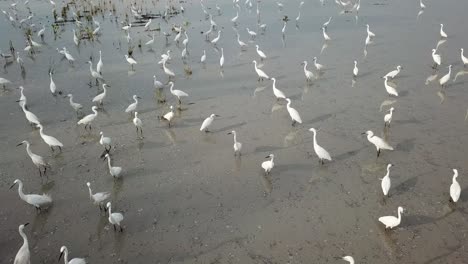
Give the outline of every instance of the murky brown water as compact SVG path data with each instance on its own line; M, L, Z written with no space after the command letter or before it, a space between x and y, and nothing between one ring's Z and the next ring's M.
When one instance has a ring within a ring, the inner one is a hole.
M248 51L240 52L230 20L236 14L230 0L220 3L223 13L214 17L223 32L217 47L223 47L226 60L223 75L219 70L219 52L200 34L210 28L198 1L183 3L186 12L168 20L154 19L153 26L169 33L171 25L188 22L189 56L186 64L194 73L186 76L180 54L182 49L173 43L174 32L167 45L163 34L156 30L156 43L151 51L146 47L134 49L134 57L138 62L133 73L125 60L127 41L119 23L130 10L129 3L117 1L117 22L105 12L95 17L102 25L102 36L95 42L82 41L78 49L73 43L73 23L66 23L54 39L50 26L52 21L49 2L32 0L30 6L36 16L32 20L40 29L44 23L48 28L43 46L33 58L25 54L23 32L17 25L12 26L2 14L0 21L0 47L6 53L10 38L25 61L26 73L24 80L17 64L6 64L0 75L15 82L0 96L2 126L0 130L1 166L0 249L1 263L11 263L22 242L16 230L19 224L29 222L26 233L29 237L33 263L55 263L62 245L69 246L71 257L86 257L89 263L344 263L335 257L352 254L358 263L468 263L468 185L466 163L467 135L465 117L467 107L466 76L460 76L442 91L436 81L425 84L430 75L444 76L450 63L454 65L454 75L462 69L458 48L468 48L468 36L465 29L468 2L460 0L428 1L426 10L417 18L419 7L418 1L362 1L358 19L352 14L338 15L339 9L334 2L306 1L299 26L295 25L299 1L284 1L285 7L281 13L273 1L263 1L260 5L262 22L268 25L266 33L250 43L245 27L256 29L256 11L241 5L238 27L242 40L249 43ZM89 86L89 67L86 62L92 56L96 65L99 50L103 51L104 77L111 87L91 133L76 125L77 118L65 98L50 96L48 70L53 67L58 90L74 95L86 114L91 113L91 99L101 91ZM166 89L168 104L157 104L151 78L155 74L164 82L168 79L156 61L166 49L171 49L173 58L169 67L176 72L175 87L190 93L171 128L157 119L176 101ZM302 114L303 124L292 128L284 102L277 103L272 94L270 81L258 82L251 61L258 58L254 48L256 42L267 55L263 69L278 80L277 85L293 100L292 105ZM115 233L104 215L89 201L86 181L91 181L95 191L111 191L114 209L125 214L124 233ZM29 127L17 103L19 84L24 86L30 110L40 117L47 134L57 137L65 146L62 153L54 155L42 141L38 131ZM394 100L394 120L386 135L396 151L386 151L376 160L375 150L360 133L369 129L382 135L384 111L389 108L389 100ZM16 190L7 189L16 178L23 180L26 193L50 192L55 203L49 210L40 214L19 199ZM107 164L100 159L99 130L112 138L116 148L112 151L113 164L124 168L122 179L114 181L108 173ZM30 140L33 152L46 157L53 167L48 181L41 181L23 146L14 147L23 140ZM134 93L142 97L139 108L145 138L138 141L130 116L124 112ZM315 57L327 68L311 86L305 84L301 62ZM381 76L401 64L404 70L394 81L401 95L398 99L387 97ZM332 154L334 161L321 166L313 154L311 127L320 128L317 141ZM395 215L397 206L406 208L400 228L386 233L377 218L384 215ZM438 49L444 60L438 72L432 70L431 50L438 44L440 23L444 23L449 37ZM459 168L462 195L456 206L450 205L448 191L452 176L451 168ZM383 201L379 181L385 174L386 163L394 163L390 197ZM226 133L235 129L243 146L242 157L234 158L232 150L232 137ZM276 166L268 177L263 175L260 164L269 153L274 153ZM201 121L212 113L220 115L209 134L199 132ZM145 12L157 13L164 10L165 2L137 2ZM367 22L377 36L364 57L365 26ZM131 29L134 46L150 39L140 26ZM325 48L320 26L333 15L328 31L332 39ZM77 61L72 66L55 51L65 45ZM361 71L355 83L350 79L355 58ZM284 14L290 18L284 40L280 37ZM207 53L206 67L198 63L204 48ZM205 1L211 13L216 14L215 1ZM19 18L26 16L23 3L18 3ZM10 1L0 1L0 8L7 10Z

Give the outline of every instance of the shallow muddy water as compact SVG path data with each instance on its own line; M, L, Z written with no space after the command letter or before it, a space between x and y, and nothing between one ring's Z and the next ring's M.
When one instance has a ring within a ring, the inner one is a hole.
M353 255L357 263L468 263L468 190L466 150L468 146L466 75L454 76L463 70L459 49L468 46L466 30L468 2L460 0L427 1L427 7L420 16L418 1L363 0L359 13L345 13L332 1L305 1L300 21L296 26L299 1L283 1L285 8L281 12L274 1L260 1L261 23L267 23L266 32L250 42L246 27L257 31L256 1L250 10L241 0L237 30L249 47L244 52L239 49L231 20L237 13L231 1L217 1L222 11L220 16L215 9L216 1L204 1L222 32L216 48L201 34L211 27L198 1L182 3L186 11L167 20L155 17L149 33L140 26L131 27L133 57L138 63L132 72L124 57L128 50L126 35L121 29L126 13L131 17L130 1L115 1L116 12L109 16L109 5L94 17L101 23L101 36L94 41L81 40L78 48L73 42L74 23L64 23L54 38L50 2L30 0L36 30L45 25L47 30L42 43L34 32L34 40L43 45L33 57L23 51L25 45L24 30L0 14L0 49L7 54L11 40L25 62L24 78L17 63L7 63L0 71L0 76L13 81L0 95L0 147L1 151L0 172L0 233L0 263L12 263L22 242L17 230L19 224L30 222L25 231L29 239L32 263L56 263L61 245L69 247L71 257L85 257L89 263L346 263L337 257ZM95 68L100 50L103 56L103 75L110 88L90 134L76 124L78 118L63 94L73 93L75 101L83 104L83 114L91 114L92 98L103 91L92 83L87 62L91 57ZM166 103L158 103L153 86L153 74L166 84L167 77L157 61L170 48L173 57L168 67L176 72L175 87L188 93L171 127L157 118L178 102L165 87ZM258 59L255 43L268 55L261 68L277 81L277 86L292 99L292 105L302 116L303 124L292 126L285 103L274 98L270 80L258 81L251 60ZM113 210L124 213L124 233L115 232L104 214L89 201L86 181L92 182L93 191L111 191ZM61 153L52 153L36 130L29 126L17 102L20 85L24 86L29 109L39 117L46 133L59 139L65 146ZM22 179L26 193L50 193L54 200L53 206L39 214L19 198L16 188L8 189L15 179ZM113 164L123 168L123 177L115 181L109 174L106 162L99 158L103 150L99 142L99 131L112 138L114 147L111 152ZM41 179L23 146L15 147L22 140L30 140L32 151L46 158L52 166L47 178ZM143 124L144 140L137 139L131 116L124 112L134 94L141 96L138 111ZM361 133L368 130L384 136L396 150L384 151L378 159L374 148ZM182 44L176 46L171 26L185 24L189 38L187 60L181 61ZM301 62L307 60L312 71L314 55L326 68L312 84L306 84ZM333 161L320 165L314 153L311 127L318 128L318 142L331 153ZM377 219L385 215L396 215L398 205L405 208L401 226L386 232ZM402 72L392 82L401 95L397 98L387 96L382 77L397 66L403 66ZM449 189L452 179L452 168L459 168L462 193L457 205L449 203ZM432 69L431 51L439 43L439 23L444 23L449 38L437 48L443 59L439 70ZM166 5L179 3L160 1L136 1L145 13L163 13ZM383 199L380 184L388 163L392 163L390 197ZM265 176L260 166L270 152L275 154L275 166L270 175ZM233 156L231 130L236 130L243 148L241 157ZM201 122L212 113L220 115L214 122L209 133L199 132ZM453 64L453 73L448 87L441 89L437 80L446 73L448 64ZM390 106L396 107L391 127L384 132L383 117ZM53 69L55 82L62 95L52 96L49 90L49 69ZM320 27L331 15L332 20L327 30L332 40L325 44ZM55 49L66 47L76 60L72 66ZM364 50L367 23L376 35L373 42ZM153 48L137 46L149 40L153 32L156 38ZM353 60L358 60L359 76L352 81ZM22 2L17 5L19 19L28 15ZM223 71L219 69L220 48L224 49L225 63ZM11 12L10 1L0 1L0 8ZM284 15L289 17L284 38L281 32ZM206 65L199 63L203 50L207 53ZM171 32L168 43L162 32Z

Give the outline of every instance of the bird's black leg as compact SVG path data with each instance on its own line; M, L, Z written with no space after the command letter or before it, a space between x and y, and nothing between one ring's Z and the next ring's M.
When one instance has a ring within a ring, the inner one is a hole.
M120 232L123 232L123 228L120 226L119 225L120 229Z
M113 225L114 229L115 232L116 230L116 229L115 225Z
M62 152L62 148L59 146L58 145L60 152Z
M380 153L380 148L377 152L377 157L379 157Z

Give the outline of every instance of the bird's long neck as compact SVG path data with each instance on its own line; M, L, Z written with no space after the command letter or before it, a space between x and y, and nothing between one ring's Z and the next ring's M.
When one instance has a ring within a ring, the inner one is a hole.
M88 186L88 187L90 198L92 198L93 194L90 186Z
M449 67L449 70L448 75L452 74L451 73L451 67Z
M390 169L390 167L387 167L387 172L385 176L385 177L389 177Z
M111 162L110 157L106 158L108 159L108 166L110 170L112 166L111 167Z
M398 210L398 222L401 222L401 212L402 211Z
M234 142L236 145L237 141L237 138L236 133L233 133Z
M271 163L275 162L274 161L274 156L272 156L271 159Z
M22 229L19 230L20 235L23 239L23 243L22 248L28 247L28 240L26 235Z
M138 103L138 100L136 96L134 99L135 103Z
M110 217L112 213L111 208L111 204L108 208L109 217Z
M45 135L43 133L43 129L42 125L40 126L39 127L39 131L41 136Z
M170 90L172 93L174 85L171 83Z
M69 99L70 103L70 104L74 104L73 99L73 98L71 95Z
M18 188L18 193L21 199L23 200L25 199L25 195L23 191L23 184L24 183L20 182Z
M30 155L31 156L33 154L30 149L30 145L31 144L27 143L26 148L26 150L29 156Z
M68 249L65 249L64 252L64 263L67 264L69 263L68 258Z
M305 62L304 65L304 72L308 71L307 70L307 64L309 63Z
M89 63L90 67L89 65L90 69L90 72L93 72L92 63Z
M273 81L273 89L276 89L276 79L272 79Z
M314 132L313 138L313 142L314 146L317 146L316 136L316 132L314 130L313 134Z

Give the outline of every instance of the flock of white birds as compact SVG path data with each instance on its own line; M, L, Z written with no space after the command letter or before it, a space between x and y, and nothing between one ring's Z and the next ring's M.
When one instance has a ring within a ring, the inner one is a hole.
M95 69L92 61L88 61L91 79L103 90L92 99L92 113L81 117L76 124L83 125L87 133L94 133L92 126L99 114L99 110L103 105L110 87L105 81L105 52L99 51L99 60ZM15 87L15 83L0 76L0 84L5 89L12 87L20 89L19 105L24 113L26 119L34 128L38 128L41 139L54 151L61 151L65 146L56 138L47 134L37 115L29 110L24 86ZM259 82L271 80L273 94L276 99L285 103L293 125L302 124L300 112L292 106L293 102L277 86L277 80L262 70L259 63L254 58L252 71L257 74ZM168 89L178 103L179 108L182 104L182 99L189 96L186 92L174 88L176 73L167 66L172 59L171 51L162 54L159 62L169 81L165 85L154 76L154 89ZM124 218L123 214L111 211L110 192L101 192L93 193L90 182L86 182L91 202L108 213L108 220L115 230L123 231L122 222ZM21 3L13 2L8 10L2 10L7 22L17 25L21 28L31 28L31 33L35 31L32 21L33 14L21 20L18 10L23 9L31 11L28 0ZM23 190L23 182L17 178L11 187L17 185L20 199L40 211L52 205L53 201L49 194L25 194ZM243 5L250 9L255 8L258 19L257 32L245 27L250 42L255 42L257 36L266 32L267 25L260 22L260 5L276 5L280 9L290 2L261 2L253 0L246 0ZM210 24L209 29L202 35L215 47L224 36L209 7L201 0L200 6ZM111 157L112 139L100 132L99 144L104 147L109 173L112 177L117 178L122 176L123 167L113 166ZM34 153L29 142L25 140L17 145L25 145L27 153L38 170L41 177L47 176L47 169L51 167L44 158ZM124 111L131 114L138 138L143 140L143 122L138 115L139 96L133 95L133 101ZM24 224L19 226L19 232L24 242L16 255L14 264L30 263L30 253ZM182 42L183 48L180 59L186 58L188 53L187 47L189 40L188 27L174 25L172 30L177 34L173 40L178 45ZM362 133L376 149L378 158L382 150L391 150L395 149L383 138L379 137L369 130ZM313 133L313 147L321 165L326 161L332 161L332 157L326 149L317 143L317 136L320 129L310 128L309 131ZM235 16L230 19L236 31L237 42L241 50L249 49L249 45L242 41L237 26L242 10L240 0L233 0ZM302 61L306 83L315 82L317 73L326 71L327 67L319 63L317 57L313 57L313 63L316 73L308 69L308 61ZM389 84L389 80L396 78L403 68L399 65L383 77L384 81L383 85L389 96L399 97L398 91ZM387 228L391 229L400 225L404 208L400 206L397 209L397 216L383 216L377 219ZM361 6L360 0L354 1L334 0L342 13L358 13ZM453 179L448 191L451 202L455 203L460 199L461 187L457 180L458 170L453 168ZM131 3L130 10L134 21L144 21L144 30L150 30L154 18L145 19L141 9ZM71 8L72 18L77 27L73 30L73 41L77 46L84 42L80 35L83 19ZM33 40L36 36L30 34L26 40L26 46L22 52L33 54L42 48L42 44ZM394 165L388 164L386 174L381 180L383 196L388 196L391 186L390 168ZM20 53L12 51L11 55L0 52L5 61L16 61L22 71L26 70ZM275 166L273 153L267 156L267 160L260 164L265 174L271 173ZM185 12L184 7L179 4L175 5L171 2L171 7L167 6L161 19L165 19L175 12ZM200 131L207 132L219 116L211 113L201 124ZM87 262L83 259L76 258L69 260L67 247L63 246L60 250L60 257L64 256L65 263L81 264ZM242 155L242 145L235 130L231 132L234 142L233 147L234 155ZM333 40L327 30L332 20L332 16L320 26L325 43ZM72 94L68 94L70 107L80 115L84 107L75 101ZM50 92L54 97L62 94L53 80L54 73L50 71ZM128 42L133 41L130 33L135 25L127 21L122 27ZM160 117L171 126L175 117L174 108L171 104L170 111ZM441 67L442 61L441 55L437 53L437 49L432 49L433 68ZM389 130L395 108L391 107L383 119L385 128ZM92 20L95 26L91 37L106 34L100 28L100 23L93 16ZM51 33L50 25L44 25L36 34L38 38L42 39ZM369 45L378 35L371 31L368 23L365 29L367 33L365 44ZM124 54L124 58L132 70L138 66L138 62L129 54ZM438 80L442 88L451 78L452 65L449 65L447 74ZM260 61L265 62L269 58L258 44L254 45ZM57 49L71 64L76 60L65 47L61 50ZM359 78L358 61L354 61L354 67L350 69L350 74L354 79ZM219 66L222 71L225 63L224 49L220 48ZM298 24L301 17L301 8L306 2L300 2L298 9L298 15L294 21ZM440 37L445 40L448 36L442 23L440 29ZM461 60L464 66L468 64L468 59L464 56L462 47L461 52ZM150 47L155 43L154 32L151 39L144 44ZM199 62L205 64L207 57L204 49ZM281 31L283 35L287 33L287 20L285 20ZM343 260L354 263L354 258L346 255ZM56 23L65 22L64 17L56 16ZM420 13L426 8L425 4L420 0ZM54 10L58 10L56 2L49 0ZM167 42L172 34L164 32ZM216 4L218 15L222 14L221 8Z

